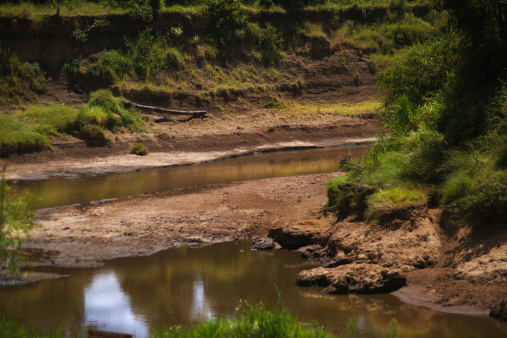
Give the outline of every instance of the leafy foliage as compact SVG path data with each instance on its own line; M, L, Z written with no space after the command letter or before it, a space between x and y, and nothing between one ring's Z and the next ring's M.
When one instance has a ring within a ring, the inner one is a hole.
M210 23L210 31L213 38L218 47L222 49L230 49L243 43L248 38L247 33L247 25L248 17L243 4L240 0L205 0L205 15L208 19Z
M36 225L35 212L28 210L28 205L36 200L31 194L25 194L19 197L14 197L12 187L5 182L5 165L2 170L2 176L0 182L0 261L8 271L16 276L20 275L20 264L23 259L22 248L22 244L27 237L30 230Z
M122 100L114 97L109 90L100 90L92 94L88 104L80 109L64 106L32 106L12 114L0 114L0 154L8 154L16 152L25 152L41 150L50 146L50 137L63 133L69 133L84 139L108 141L102 127L114 132L125 128L132 131L146 131L146 124L133 109L126 108Z
M357 164L346 163L347 174L341 184L360 182L385 191L418 190L422 192L430 190L437 191L436 196L441 196L440 205L460 220L478 217L489 219L504 216L507 209L507 176L506 172L507 154L507 96L506 75L503 70L507 64L506 58L499 55L507 50L504 20L506 9L497 1L468 0L464 1L449 0L444 3L452 10L451 28L437 37L408 48L395 57L379 76L379 82L386 90L386 109L382 116L387 130L368 154ZM329 195L330 203L338 198ZM452 24L459 29L459 34L454 30ZM371 196L369 202L373 203L375 198Z
M27 89L39 93L43 91L46 83L45 77L38 64L20 61L18 57L11 53L8 49L4 48L0 45L0 104L14 103L18 103L22 92Z

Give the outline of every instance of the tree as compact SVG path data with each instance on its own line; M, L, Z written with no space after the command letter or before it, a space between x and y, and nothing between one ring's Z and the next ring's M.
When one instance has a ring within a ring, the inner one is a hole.
M464 40L467 44L467 59L470 61L465 70L475 83L480 82L479 85L488 84L497 79L507 65L507 17L507 1L503 0L445 0L444 4L451 12L454 26L464 33Z
M37 224L35 218L35 212L29 210L28 206L36 200L34 196L28 193L18 197L13 196L13 189L5 180L5 175L6 167L4 166L2 170L2 176L0 182L0 262L12 275L19 276L20 272L20 264L23 260L22 245L24 241L28 238L29 231Z

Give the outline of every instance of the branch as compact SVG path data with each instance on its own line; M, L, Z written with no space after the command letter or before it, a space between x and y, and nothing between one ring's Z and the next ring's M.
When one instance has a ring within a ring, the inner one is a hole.
M133 107L142 110L152 111L164 114L179 115L202 117L206 116L207 112L205 111L185 111L168 109L159 107L143 105L138 104L128 101L124 101L124 104L128 107Z

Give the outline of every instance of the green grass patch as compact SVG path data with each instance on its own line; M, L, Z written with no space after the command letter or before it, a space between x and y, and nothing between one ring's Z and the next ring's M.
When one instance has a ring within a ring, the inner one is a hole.
M408 207L419 207L424 206L427 202L428 198L427 194L421 191L417 190L401 188L398 187L393 189L381 191L368 196L366 200L367 204L366 217L370 220L377 220L388 214L394 214Z
M0 114L0 153L6 154L16 152L25 152L41 150L50 146L50 137L61 133L73 131L75 119L78 113L77 109L66 106L52 106L48 107L30 106L26 110L17 112L13 114Z
M110 5L115 2L99 1L61 1L62 5L60 7L60 15L65 16L90 15L123 14L127 13L127 10L118 5ZM25 1L21 3L5 3L0 5L0 16L12 17L16 16L32 18L38 16L47 16L56 14L56 7L51 4L36 4Z
M60 105L42 107L38 106L29 106L28 108L10 113L0 114L0 154L5 155L11 153L37 151L51 146L50 138L59 134L66 133L74 135L83 139L106 142L107 138L103 129L107 129L114 132L124 129L132 131L145 131L149 128L133 109L125 107L122 99L114 97L108 89L92 93L88 104L81 109Z
M148 151L146 147L140 142L135 142L131 149L131 154L139 155L140 156L144 156L148 154Z
M95 124L101 127L104 127L112 131L118 130L122 128L126 128L132 131L146 131L147 129L145 122L138 116L134 109L126 108L124 102L119 98L114 97L110 90L98 90L91 95L87 106L82 109L77 119L77 122L82 125L91 124Z

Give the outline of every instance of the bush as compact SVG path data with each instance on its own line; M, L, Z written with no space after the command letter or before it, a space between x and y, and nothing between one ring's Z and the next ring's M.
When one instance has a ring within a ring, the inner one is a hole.
M389 132L395 137L405 136L410 132L415 131L420 127L420 108L411 103L406 95L402 95L398 100L382 113L383 122Z
M362 218L367 208L366 199L371 194L375 193L376 189L360 183L348 182L349 178L346 174L328 182L327 189L328 203L327 201L326 211L336 213L339 220L341 220L351 215L355 215Z
M161 329L154 332L152 337L258 337L317 337L324 338L333 336L324 331L322 327L315 323L312 326L304 327L294 318L290 314L288 310L281 302L280 297L274 309L270 310L263 304L251 305L246 302L241 302L238 308L237 314L234 318L226 319L215 319L204 322L193 328L187 330L180 327L175 327L168 329ZM357 328L348 332L352 336L356 336L358 332Z
M283 53L281 51L283 40L280 33L277 30L277 29L269 24L266 24L266 28L262 30L262 34L259 40L259 49L261 53L262 57L262 61L266 64L278 63L283 57Z
M0 186L0 261L10 273L16 276L20 275L20 265L23 260L22 247L23 242L28 238L28 233L33 227L37 225L35 218L35 212L29 210L29 205L37 200L31 194L25 194L19 197L14 197L12 187L5 182L5 165L1 171Z
M424 104L427 99L443 88L451 83L459 57L457 52L459 44L459 39L452 35L448 35L450 36L437 38L425 44L418 44L400 52L394 57L389 67L379 73L378 78L378 82L386 91L386 103L391 104L397 101L404 96L414 106L419 106Z
M135 142L131 150L131 154L135 154L140 156L144 156L148 154L148 151L146 147L140 142Z
M204 0L205 10L205 15L208 19L210 23L210 32L215 43L221 50L227 50L240 47L247 38L247 32L246 28L248 20L246 12L242 3L240 0Z
M18 103L23 94L23 92L27 90L39 93L43 91L46 83L45 77L37 63L21 62L18 57L11 53L8 49L4 48L3 49L0 43L0 104L13 103Z

